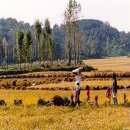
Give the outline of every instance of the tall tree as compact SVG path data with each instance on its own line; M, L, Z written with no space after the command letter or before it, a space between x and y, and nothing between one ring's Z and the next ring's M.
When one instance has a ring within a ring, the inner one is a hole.
M24 59L25 63L29 62L29 55L30 47L32 44L32 36L30 31L26 31L24 35Z
M30 46L29 57L29 62L31 63L31 67L32 69L32 65L34 60L34 49L33 45Z
M3 67L3 62L5 58L5 54L4 47L2 43L2 40L0 38L0 62Z
M41 24L39 20L36 20L34 24L35 28L35 35L37 39L37 44L38 42L37 46L38 44L38 51L37 49L38 55L38 60L40 63L40 58L41 60L40 55L41 51L40 53L41 49L40 48L41 44L40 46L42 34L42 22Z
M79 64L81 59L80 54L81 56L81 52L82 46L85 40L84 38L84 34L82 32L78 32L76 36L76 57L75 55L76 63L78 63Z
M23 32L19 30L20 31L17 31L16 39L17 49L17 54L18 58L17 56L20 66L20 70L21 68L21 63L23 60L23 50L24 44L23 46L24 33Z
M17 45L16 45L13 51L13 59L16 64L18 61L18 51L17 53L18 50Z
M5 59L4 59L6 63L7 68L8 68L9 56L9 49L7 40L5 38L3 39L3 43L5 54Z
M53 45L52 34L52 30L50 26L50 23L48 19L45 20L45 25L44 30L45 28L44 32L44 36L46 48L46 51L47 63L49 59L52 64L53 62L53 53L54 49L53 51Z
M72 45L73 41L75 45L75 27L77 26L76 23L77 19L78 21L79 15L80 10L81 12L81 8L80 4L77 3L76 0L69 0L68 6L67 7L64 13L64 19L66 26L66 41L67 45L68 57L68 65L71 65L72 55Z

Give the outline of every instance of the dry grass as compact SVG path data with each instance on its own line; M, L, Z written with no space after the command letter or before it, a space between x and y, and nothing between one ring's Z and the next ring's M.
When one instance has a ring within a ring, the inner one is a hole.
M92 80L88 80L90 79L83 81L81 82L81 86L83 89L87 86L85 85L89 85L91 88L99 86L102 87L107 86L111 87L113 83L113 81L111 79L107 80L103 79L99 80L101 79ZM51 88L62 88L67 87L71 89L74 87L75 87L75 82L64 82L64 81L60 83L43 84L34 86L27 87L30 88L48 88L46 87ZM121 79L123 80L118 80L118 84L119 86L123 86L126 87L130 85L130 80L128 79Z
M72 91L26 91L4 90L0 90L0 98L4 98L7 102L9 104L5 107L1 107L0 110L0 129L3 130L9 129L10 130L100 130L98 129L105 130L122 130L123 128L130 127L130 109L126 107L119 106L107 107L101 106L105 101L105 91L91 91L91 100L94 100L94 95L99 95L99 102L100 106L99 108L86 106L86 102L85 91L81 91L81 101L82 99L84 105L80 107L73 108L65 107L37 107L36 104L39 97L40 96L47 100L52 98L54 95L58 94L62 96L70 96L71 92ZM12 101L17 98L22 99L23 99L24 105L25 106L18 106L20 107L13 106ZM119 102L122 103L123 97L123 93L126 92L127 96L127 97L130 101L130 92L125 90L126 91L119 91L118 94Z
M88 60L84 60L84 62L88 65L93 66L93 67L98 69L99 70L106 70L121 71L130 71L130 57L124 56L120 57L110 57L103 59L98 59Z
M57 82L57 83L55 82L59 79L63 80L63 78L61 78L57 77L59 78L54 78L52 81L51 78L30 78L16 79L18 78L10 79L1 79L0 82L0 86L5 85L6 87L8 83L9 86L12 86L12 82L16 80L17 80L16 82L16 86L24 87L25 82L28 87L29 88L63 88L67 87L72 88L75 86L75 81L71 82L67 82L65 81ZM99 86L101 87L108 86L112 86L113 80L109 78L105 79L101 78L85 78L87 79L83 79L85 80L81 82L81 87L84 88L85 88L87 84L88 85L91 87L95 87ZM123 86L125 87L130 85L130 81L129 78L121 78L119 79L118 80L118 84L119 86ZM35 81L37 84L42 83L39 85L33 86L32 85ZM29 84L32 86L28 86Z
M31 105L36 104L38 99L39 99L39 97L46 99L44 100L49 100L53 98L54 95L59 95L63 97L67 97L66 96L70 98L70 96L72 93L72 91L49 91L45 90L47 91L35 90L0 90L0 99L5 99L7 102L8 106L12 106L13 104L13 100L18 98L19 99L23 99L24 104L27 105ZM106 100L105 97L105 90L95 91L91 90L91 100L95 101L94 100L94 98L97 94L99 97L99 102L100 104L104 104L105 100ZM123 101L123 94L126 93L128 99L130 102L130 91L126 89L122 90L119 90L118 93L119 103L122 103ZM83 90L81 92L81 99L84 103L86 99L86 92L87 91Z
M0 90L0 99L3 99L7 102L7 106L0 106L0 130L121 130L130 129L130 109L121 105L117 106L111 106L105 107L104 104L106 100L105 95L105 90L95 91L91 91L91 101L94 101L94 98L97 94L99 97L99 107L91 107L87 105L86 100L86 91L81 91L81 95L80 97L82 102L82 106L73 108L67 107L53 107L55 106L47 107L38 107L37 104L39 97L47 100L51 100L54 95L59 95L63 97L70 97L72 91L47 91L35 90L37 91L31 90ZM96 68L100 70L127 71L130 71L129 64L130 66L130 58L124 57L119 57L117 58L113 58L94 60L89 60L85 61L87 65L91 65ZM111 78L106 79L94 78L86 78L81 83L81 88L85 88L86 85L93 86L111 86L112 82ZM50 83L52 84L45 83L40 85L34 86L30 86L35 88L54 87L70 87L70 88L74 87L75 82L65 82L63 81L59 83ZM123 104L123 97L124 93L126 93L128 101L130 101L130 91L126 89L118 91L118 96L119 104ZM59 74L71 73L69 72L37 72L31 73L26 75L34 75L38 74L48 76L46 77L50 79L47 74L56 74L61 75ZM7 82L11 84L13 80L17 80L18 85L23 85L24 78L19 79L1 79L0 84L7 83ZM129 78L118 79L118 85L129 86L130 82ZM13 99L22 99L24 106L13 106ZM33 77L35 78L27 78L27 81L31 83L36 82L40 82L44 80L44 78L39 78ZM83 75L90 74L85 72ZM56 79L60 77L56 77Z

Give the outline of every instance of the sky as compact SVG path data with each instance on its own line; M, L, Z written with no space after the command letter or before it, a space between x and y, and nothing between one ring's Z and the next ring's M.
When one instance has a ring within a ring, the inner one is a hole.
M66 8L67 4L69 0L0 0L0 18L5 18L10 17L15 18L19 21L23 21L32 24L38 19L44 24L44 21L47 17L50 21L52 26L55 24L61 25L59 24L63 23L64 16L64 12ZM81 15L80 19L95 19L100 20L104 22L109 22L111 26L116 28L120 31L122 31L129 32L130 30L130 0L77 0L77 2L81 4Z

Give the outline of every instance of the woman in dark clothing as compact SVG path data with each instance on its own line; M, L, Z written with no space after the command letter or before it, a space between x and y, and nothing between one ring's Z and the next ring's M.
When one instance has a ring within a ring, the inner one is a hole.
M118 104L117 95L117 90L118 88L116 76L117 75L113 74L113 88L112 86L113 94L113 98L114 104Z

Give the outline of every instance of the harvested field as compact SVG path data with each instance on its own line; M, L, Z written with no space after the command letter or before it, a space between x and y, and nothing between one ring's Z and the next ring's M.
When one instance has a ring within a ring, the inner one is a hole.
M113 65L110 67L114 70L107 70L107 65L108 63L102 62L100 71L86 72L82 72L82 77L81 88L84 89L86 85L89 85L92 90L90 90L91 101L95 102L94 101L95 96L98 95L99 99L98 104L99 102L99 107L89 106L86 102L86 91L82 89L80 98L82 102L82 106L73 108L69 107L53 107L55 106L48 107L44 106L42 107L38 107L37 104L38 99L41 98L47 101L52 100L53 96L58 95L62 97L68 97L70 100L71 91L75 84L75 78L71 72L37 72L25 74L17 75L12 75L0 76L0 99L4 99L8 106L1 106L0 113L0 129L3 130L7 129L14 130L16 129L21 130L35 129L42 130L76 130L100 130L98 129L105 130L121 130L130 128L130 113L129 106L123 106L124 96L124 92L129 102L130 100L130 72L128 72L126 68L125 71L122 66L126 66L126 64L120 64L120 66L117 66L117 69L114 69L115 64L111 63L108 66ZM106 101L105 94L105 90L107 86L111 87L113 82L112 77L113 72L116 72L119 88L123 88L120 90L118 90L118 96L119 106L110 105L112 106L106 106L104 105ZM23 106L14 106L14 100L23 100ZM126 62L122 60L121 56L117 61ZM36 83L35 86L31 84ZM100 64L97 65L100 66Z
M119 91L118 93L118 97L120 105L118 106L109 106L105 107L104 104L105 100L105 91L91 91L91 100L94 101L94 96L97 95L99 96L99 107L94 107L88 106L86 102L85 91L81 91L81 96L82 106L73 108L69 107L53 107L55 106L48 107L42 106L44 107L39 107L36 105L39 98L40 97L45 99L46 100L50 100L53 96L58 94L59 95L63 97L65 96L70 97L71 91L34 91L28 90L24 91L20 90L19 91L13 90L0 90L0 98L5 100L7 102L7 106L1 106L0 111L0 129L3 130L7 129L14 130L30 130L36 129L41 130L74 130L99 130L99 128L102 130L122 130L130 127L130 112L129 107L125 106L120 106L123 101L123 96L124 92L126 93L128 101L129 99L130 101L130 91L124 90ZM14 106L13 104L13 100L18 98L23 100L23 106Z
M47 72L36 72L24 74L8 75L1 75L0 78L0 88L5 89L30 89L35 90L39 89L44 90L68 90L73 88L75 84L75 79L74 75L70 72L64 71L65 72L59 71L49 71ZM82 89L85 89L85 85L89 85L91 89L97 89L95 88L105 89L107 86L110 87L112 86L112 74L116 72L119 87L122 88L130 87L130 71L127 71L130 69L127 69L129 67L130 59L130 58L126 57L112 57L108 58L102 59L86 60L84 61L87 65L91 65L96 68L99 67L98 69L100 70L96 71L88 72L83 72L82 75L82 80L81 85ZM126 67L126 69L122 69L124 68L122 67ZM109 69L107 68L111 68L111 70Z
M120 71L130 71L130 57L124 56L120 57L110 57L102 59L96 59L88 60L84 60L84 63L98 69L98 70L105 71L103 70L107 71L105 70Z
M26 105L32 105L37 104L37 101L39 98L40 97L46 100L51 100L54 95L60 95L62 97L68 97L70 100L70 97L72 93L72 91L62 91L64 90L58 91L50 91L44 90L46 91L36 90L37 91L29 90L25 90L27 91L21 90L0 90L0 99L5 99L5 102L6 100L8 106L12 106L13 104L13 100L16 99L22 99L25 106ZM106 100L105 95L105 90L95 91L97 90L91 90L91 100L94 101L94 98L97 94L99 97L99 104L102 105L104 104ZM128 89L118 90L118 95L119 103L123 103L123 94L126 93L127 97L127 98L130 102L130 90ZM81 101L86 102L86 92L87 91L83 90L81 92Z

